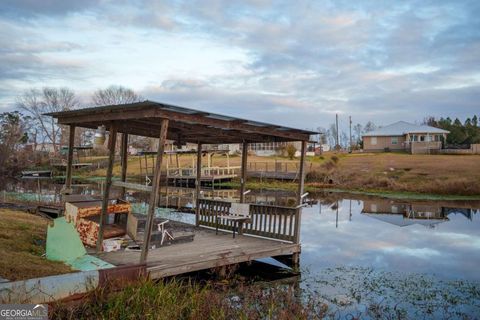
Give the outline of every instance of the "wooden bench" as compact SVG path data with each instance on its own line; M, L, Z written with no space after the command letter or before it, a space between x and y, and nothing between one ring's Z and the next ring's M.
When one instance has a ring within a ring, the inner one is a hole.
M217 210L215 218L216 226L216 234L218 234L218 223L219 219L223 219L233 221L233 238L235 238L236 229L240 226L239 230L239 234L242 234L243 223L250 220L250 205L243 203L236 203L232 202L228 213L219 215Z

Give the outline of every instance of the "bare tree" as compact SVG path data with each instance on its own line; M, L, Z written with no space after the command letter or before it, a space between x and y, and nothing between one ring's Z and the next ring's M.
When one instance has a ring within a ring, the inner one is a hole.
M361 124L357 123L353 128L356 144L357 145L359 144L362 139L362 132L363 128Z
M325 144L327 144L327 130L325 128L321 127L317 127L318 137L318 143L322 145Z
M98 106L103 105L108 105L125 104L132 103L140 101L141 97L137 94L131 89L120 86L111 86L107 88L95 91L92 97L93 104Z
M337 143L336 144L337 136L337 127L335 123L331 124L330 125L330 126L328 130L327 129L327 134L328 144L333 147L335 148Z
M15 159L20 145L26 143L28 139L28 136L26 132L26 122L29 120L20 113L15 111L13 112L7 112L0 114L0 174L4 174L12 169L12 163Z
M373 131L377 129L376 125L371 121L368 121L365 126L364 128L364 132L367 133Z
M94 92L92 96L92 101L95 106L107 105L127 104L130 103L139 102L142 98L136 93L132 89L126 88L122 86L111 86L104 89L100 89ZM142 145L147 146L152 143L152 138L131 135L129 139L130 143ZM120 142L116 144L120 147ZM144 147L147 149L149 147Z
M54 88L46 87L41 90L33 89L27 91L17 99L17 103L18 107L31 117L37 126L41 129L40 132L43 135L44 139L51 142L54 150L57 150L60 139L61 129L57 124L55 119L49 116L43 115L47 113L71 110L77 107L78 102L73 91L67 88Z
M428 116L424 118L422 122L422 125L427 125L435 127L438 127L438 123L434 116Z
M347 149L349 144L349 136L345 131L341 131L340 134L340 139L339 144L342 148Z

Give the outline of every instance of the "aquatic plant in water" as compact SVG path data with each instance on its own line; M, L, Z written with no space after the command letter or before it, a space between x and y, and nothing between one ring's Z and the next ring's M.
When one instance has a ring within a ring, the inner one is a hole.
M418 318L431 319L467 319L474 318L480 314L480 284L476 282L460 280L441 280L429 275L412 273L406 274L395 272L381 271L363 267L344 267L328 268L317 274L303 272L301 286L306 297L314 297L329 306L329 317L336 319L351 318L374 319L414 319Z

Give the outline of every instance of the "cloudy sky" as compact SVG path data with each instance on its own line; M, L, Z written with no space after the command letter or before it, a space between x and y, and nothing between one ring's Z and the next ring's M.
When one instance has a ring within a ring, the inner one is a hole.
M228 1L83 0L79 1L51 0L2 0L0 4L0 111L14 108L16 97L26 89L47 86L65 86L75 90L83 103L88 105L92 91L112 85L122 85L134 89L147 99L304 128L326 127L334 121L335 113L339 113L342 124L351 115L355 124L371 120L378 124L386 124L399 120L420 121L427 115L459 117L464 118L480 112L480 1L269 1L260 0Z

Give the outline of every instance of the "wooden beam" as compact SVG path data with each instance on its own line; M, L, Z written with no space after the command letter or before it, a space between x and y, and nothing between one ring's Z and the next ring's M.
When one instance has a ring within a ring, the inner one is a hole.
M166 139L173 140L177 140L179 134L185 134L182 137L182 142L196 143L200 141L204 144L235 143L240 143L247 139L252 142L275 142L294 141L294 139L289 139L266 135L248 133L235 130L222 130L210 128L211 131L200 130L200 128L207 128L204 126L196 125L192 125L191 130L187 129L187 125L183 124L182 128L172 128L173 122L169 122L169 132ZM141 125L139 120L133 120L131 121L117 121L117 132L130 134L148 137L157 138L160 127L154 122L143 120ZM96 122L90 122L82 123L81 126L86 128L95 129L100 125L105 124L105 122L98 121Z
M201 182L201 177L202 155L202 144L199 142L197 145L197 160L196 164L197 168L195 186L196 186L195 195L195 200L196 202L195 207L195 211L196 217L195 218L196 226L199 226L200 208L200 203L199 205L200 200Z
M240 179L241 184L240 191L240 202L243 203L245 202L246 176L247 167L248 149L248 144L247 142L243 142L242 146L241 173Z
M154 216L157 199L159 195L160 184L161 168L163 158L165 141L166 141L169 120L165 119L161 119L161 128L159 136L159 143L158 147L154 172L154 177L152 185L152 191L150 195L149 205L144 235L144 239L140 259L140 263L145 263L147 258L150 243L150 239L153 225Z
M70 125L69 128L69 142L67 158L66 176L65 183L65 187L64 192L67 194L71 193L72 175L73 154L74 146L75 131L76 127L75 125Z
M304 194L305 166L305 161L307 142L302 140L301 145L300 165L299 172L299 181L297 197L297 204L298 206L302 204L302 195ZM295 227L294 242L299 244L300 238L301 215L302 207L297 208L295 223Z
M108 143L109 157L107 170L106 174L104 191L102 201L102 206L100 218L99 223L99 229L98 234L97 245L96 249L98 253L102 251L103 237L104 227L107 214L108 203L112 181L112 175L114 162L115 152L115 148L117 136L117 129L115 123L110 124Z
M128 155L128 136L127 132L122 134L121 155L121 180L122 182L126 182L127 173ZM125 187L122 187L122 192L121 196L122 200L125 196L126 191Z
M127 182L119 181L113 181L112 184L113 186L131 189L141 191L147 192L151 192L152 190L152 186L148 186L144 184L140 184Z
M180 113L166 110L153 106L148 109L142 110L123 110L116 112L112 112L111 110L98 113L79 114L67 116L63 116L58 117L59 124L79 124L87 122L106 122L116 120L127 120L161 118L173 121L184 122L191 124L198 124L228 129L235 129L249 133L256 133L285 138L300 141L305 141L309 140L309 134L302 133L295 130L273 130L267 127L262 127L225 120L206 117L201 115Z
M204 125L176 122L169 122L169 140L176 140L173 134L181 134L183 140L191 138L198 138L200 136L204 136L217 139L217 143L219 138L230 138L235 139L238 141L242 141L248 138L248 140L255 140L264 141L270 138L260 134L247 133L237 130L225 130ZM142 128L146 127L152 129L159 126L156 123L148 120L134 120L129 123L130 127L133 124ZM244 121L238 123L244 123Z

